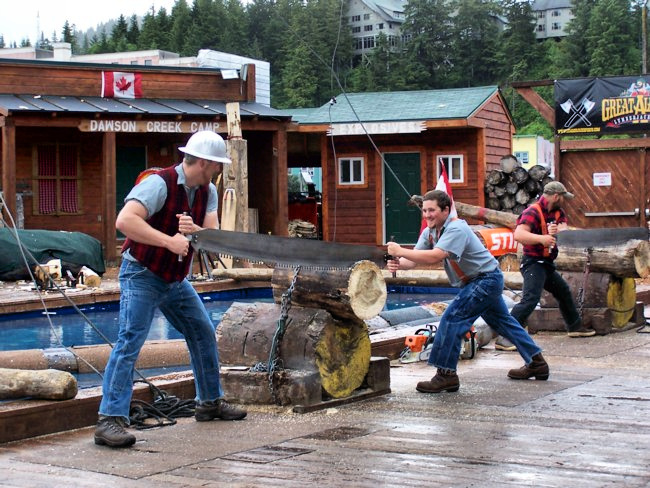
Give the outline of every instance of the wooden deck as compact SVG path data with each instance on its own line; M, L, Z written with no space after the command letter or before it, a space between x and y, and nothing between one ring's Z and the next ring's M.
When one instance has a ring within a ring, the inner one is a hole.
M457 393L434 395L416 393L415 383L432 375L432 369L423 363L403 365L392 363L391 394L331 409L297 415L288 408L251 406L246 421L197 423L192 419L182 419L174 426L136 432L139 441L130 449L118 450L93 445L91 428L0 445L0 486L27 487L54 486L117 487L208 487L305 486L315 483L330 487L425 486L466 487L514 486L579 487L647 487L650 483L650 335L631 330L587 339L568 339L565 334L540 333L535 336L552 368L549 382L507 380L506 371L521 364L518 353L501 353L489 347L479 352L475 359L460 363L461 390Z

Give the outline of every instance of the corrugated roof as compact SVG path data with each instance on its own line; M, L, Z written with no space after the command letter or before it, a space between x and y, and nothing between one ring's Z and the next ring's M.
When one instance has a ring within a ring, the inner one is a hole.
M213 100L147 99L143 98L135 99L124 99L93 97L78 97L60 96L0 94L0 107L5 107L10 113L25 112L108 113L121 114L179 115L202 116L226 115L226 105L223 101ZM288 118L289 116L283 112L255 102L240 102L240 113L241 117Z
M293 120L301 124L318 124L364 122L458 119L465 119L471 116L484 102L498 91L498 86L436 90L357 93L336 96L336 103L329 102L320 107L311 109L289 109L281 111L287 115L291 115Z

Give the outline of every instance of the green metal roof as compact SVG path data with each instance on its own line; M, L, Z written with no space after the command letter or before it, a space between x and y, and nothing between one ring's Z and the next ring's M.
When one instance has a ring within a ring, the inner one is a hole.
M286 115L291 115L293 120L301 124L318 124L364 122L426 120L465 119L469 117L488 99L498 91L498 86L432 90L358 93L350 93L338 95L335 103L329 102L318 108L304 109L287 109L281 111Z

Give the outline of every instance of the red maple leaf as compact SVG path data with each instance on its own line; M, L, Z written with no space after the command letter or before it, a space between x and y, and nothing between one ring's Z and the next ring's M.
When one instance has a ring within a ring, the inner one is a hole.
M118 90L118 91L123 92L128 91L132 83L122 76L120 79L115 82L115 85Z

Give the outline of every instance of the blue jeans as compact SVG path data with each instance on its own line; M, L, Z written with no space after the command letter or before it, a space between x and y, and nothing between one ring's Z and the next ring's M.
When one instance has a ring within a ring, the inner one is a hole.
M513 343L524 360L526 364L530 364L534 356L542 351L525 330L509 312L502 296L504 284L503 274L498 268L491 272L483 274L462 287L452 302L444 312L434 337L434 341L428 363L438 368L449 371L456 371L461 348L461 342L477 318L481 316L498 334L504 336Z
M566 329L570 331L579 329L583 324L573 299L570 287L558 272L551 261L525 256L521 264L521 272L524 278L523 289L523 296L520 302L513 307L511 313L521 324L525 323L537 305L544 289L551 293L558 303L559 309L565 322Z
M133 383L133 377L136 360L149 332L155 309L159 308L166 318L185 338L189 351L197 394L197 401L212 401L222 397L223 393L220 383L219 366L215 328L198 294L186 279L180 282L168 283L158 277L139 263L123 259L120 270L119 281L121 288L118 337L110 355L104 375L102 389L103 395L99 409L99 415L123 417L128 423Z

